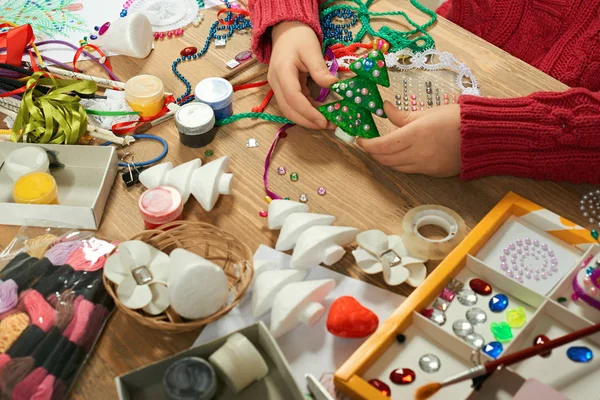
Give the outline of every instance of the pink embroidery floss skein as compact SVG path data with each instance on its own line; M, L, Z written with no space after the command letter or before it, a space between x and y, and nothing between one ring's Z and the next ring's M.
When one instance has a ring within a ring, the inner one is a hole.
M67 260L72 253L83 246L83 240L69 240L67 241L59 242L53 246L45 253L45 257L49 259L54 265L62 265L67 263Z

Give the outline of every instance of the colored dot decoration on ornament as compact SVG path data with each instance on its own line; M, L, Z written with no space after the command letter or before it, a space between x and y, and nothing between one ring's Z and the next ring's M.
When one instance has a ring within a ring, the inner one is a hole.
M535 337L533 343L534 347L536 345L542 345L550 341L550 340L546 335L540 334ZM546 358L550 356L551 355L551 351L547 351L549 352L541 353L540 355L541 357Z
M269 217L268 216L268 212L264 210L260 210L259 212L259 216L263 218Z
M519 308L514 308L506 311L506 318L508 325L512 328L520 328L525 325L526 321L526 313L524 307L517 307Z
M214 155L214 151L210 149L209 149L205 151L204 154L207 157L213 156Z
M324 196L327 192L325 187L321 186L317 189L317 194L321 196Z
M406 336L403 334L398 334L396 337L396 341L401 344L405 343L406 339Z
M523 239L518 239L514 242L509 243L504 249L502 253L499 257L500 264L500 268L505 275L521 283L525 280L545 280L552 276L554 273L558 273L558 260L553 249L550 248L546 243L542 243L536 239L527 238Z
M502 342L506 342L512 340L513 336L511 328L506 322L491 322L490 329L496 340Z
M308 201L308 198L306 194L302 193L301 195L300 193L299 200L300 202L305 203Z
M280 175L285 175L287 171L285 167L281 166L277 168L277 173Z
M406 368L401 368L395 369L390 373L390 379L394 384L401 385L407 385L412 383L416 378L416 374L412 369Z
M497 313L504 311L508 306L509 302L509 301L508 297L504 294L497 294L490 299L489 303L489 307L492 312Z
M583 346L572 346L567 351L567 356L571 361L579 363L586 363L590 362L593 358L593 354L592 350L587 347Z
M493 341L488 343L482 349L484 353L495 359L497 359L500 355L503 350L503 346L501 342Z
M479 295L486 296L492 293L492 287L486 282L481 279L477 278L475 278L470 280L469 285L472 290Z
M390 397L391 395L391 390L389 386L385 383L378 379L372 379L368 381L369 384L374 387L378 390L385 396Z
M298 181L299 177L297 173L295 172L294 172L290 174L290 180L294 182Z
M597 224L600 228L600 189L598 189L583 195L580 200L579 210L581 214L586 220L589 224Z

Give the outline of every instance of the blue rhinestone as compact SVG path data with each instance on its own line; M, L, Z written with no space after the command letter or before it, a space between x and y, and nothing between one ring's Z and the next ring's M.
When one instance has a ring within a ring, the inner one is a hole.
M96 40L98 38L97 35L90 35L90 39L92 40Z
M567 351L567 355L570 360L574 362L581 363L585 363L590 362L593 358L593 354L592 350L587 347L581 346L572 346Z
M99 31L100 27L99 29L99 26L94 26L94 28L93 28L95 31Z
M495 359L497 359L503 350L503 346L502 343L496 341L492 341L485 345L483 349L483 352L491 357Z
M490 299L489 303L489 307L491 311L496 313L504 311L507 307L509 302L508 297L504 294L497 294Z
M594 268L592 267L588 267L586 270L586 276L591 276L594 270Z

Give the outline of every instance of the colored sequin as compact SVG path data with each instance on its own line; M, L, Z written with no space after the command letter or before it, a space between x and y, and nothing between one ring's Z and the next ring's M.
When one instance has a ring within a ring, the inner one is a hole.
M317 189L317 194L321 196L324 196L326 193L326 188L322 186Z
M378 379L372 379L367 382L381 392L384 396L390 397L391 395L391 391L389 386L380 380Z
M560 297L556 300L560 303L565 303L567 300L567 298L565 297Z
M264 218L268 217L268 212L264 210L260 210L259 212L259 216Z
M299 177L297 173L294 172L290 174L290 177L291 181L295 182L298 181Z
M279 175L282 175L286 174L287 171L285 167L281 166L277 168L277 171Z
M587 363L593 359L593 354L592 350L587 347L581 346L572 346L567 351L567 356L571 361L579 363Z
M270 203L272 200L273 199L269 196L267 194L264 198L264 199L266 203Z
M496 313L504 311L507 307L509 303L508 297L504 294L497 294L490 299L489 303L489 307L491 311Z
M491 357L495 359L497 359L503 350L503 346L502 343L495 341L491 342L490 342L483 347L483 352Z
M208 150L205 151L204 154L206 157L210 157L210 156L214 155L214 154L213 150L208 149Z
M469 283L470 288L476 293L480 295L486 296L492 293L492 287L486 282L481 279L477 278L473 279L471 279Z
M510 326L505 322L493 322L490 326L491 331L497 341L504 342L510 341L513 337L512 331Z
M404 385L411 384L415 380L416 376L415 372L408 368L402 368L400 369L396 369L391 372L390 376L390 380L394 383L398 385Z
M526 321L526 313L524 307L519 307L517 308L511 309L506 312L506 318L508 323L511 328L520 328L525 325Z

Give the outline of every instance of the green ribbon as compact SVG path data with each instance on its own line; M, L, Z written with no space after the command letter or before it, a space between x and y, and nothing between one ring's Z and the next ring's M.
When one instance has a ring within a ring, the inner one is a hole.
M97 110L85 109L86 113L90 115L107 116L122 116L135 115L139 115L140 113L141 112L133 111L103 111Z
M27 135L27 141L32 143L69 144L77 144L87 130L87 115L78 96L66 94L73 92L85 94L94 94L98 88L94 81L83 81L49 78L43 78L43 72L36 72L31 76L26 85L27 89L23 94L21 105L12 130L11 141L16 142L20 141L23 135ZM35 88L39 86L44 86L52 88L45 95Z

